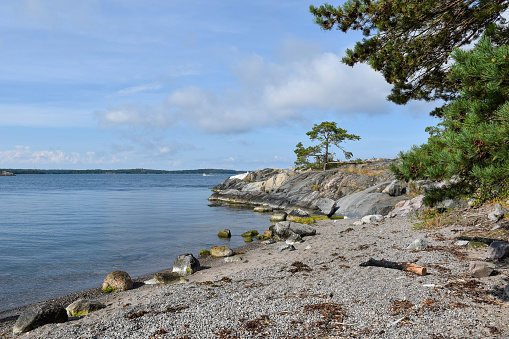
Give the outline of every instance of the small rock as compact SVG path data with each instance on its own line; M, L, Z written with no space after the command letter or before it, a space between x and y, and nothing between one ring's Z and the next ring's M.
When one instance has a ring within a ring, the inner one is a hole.
M271 238L271 239L266 240L262 242L263 244L267 245L272 244L276 242L275 240Z
M273 210L273 208L268 206L258 206L253 209L254 212L263 213L272 212Z
M491 275L491 274L495 268L495 265L491 263L487 262L479 261L472 261L474 262L470 262L469 269L470 274L474 277L479 278L487 277Z
M501 228L500 224L496 224L495 226L491 228L491 231L493 231Z
M175 272L182 275L187 275L192 274L199 270L200 268L200 264L198 260L190 253L186 253L188 254L182 254L177 257L174 261L173 268L173 272Z
M454 245L457 246L467 246L469 245L469 241L465 240L459 240L455 242Z
M507 284L506 286L505 284L504 291L507 297L509 297L509 284Z
M168 273L162 272L155 274L153 280L154 278L154 283L158 285L167 285L180 282L184 282L186 281L184 277L183 277L179 274L175 272Z
M271 222L276 222L285 221L287 216L287 213L285 212L278 212L273 214L270 219Z
M244 240L244 242L249 243L253 241L252 237L245 237Z
M313 248L311 247L313 246L309 245L307 246L306 246L305 250L309 250Z
M489 260L493 260L500 259L507 257L509 254L509 243L508 243L504 241L495 241L490 244L490 245L487 250L486 258Z
M224 258L224 261L228 263L234 262L238 262L242 261L242 258L238 256L231 256L233 257L228 257Z
M254 230L249 230L251 231L244 232L241 236L245 238L248 237L254 237L258 235L259 233L258 231Z
M266 238L271 238L273 236L273 232L272 230L268 230L264 232L263 237Z
M102 288L103 291L109 293L113 293L121 291L125 291L129 290L133 288L133 282L131 278L127 272L117 270L112 272L108 274L103 283Z
M365 224L362 220L358 220L360 221L356 221L351 225L356 226L361 226Z
M406 248L409 250L416 250L418 251L423 250L428 248L428 245L426 241L422 239L416 239Z
M231 231L228 229L224 229L226 230L222 230L218 232L218 237L221 238L231 238Z
M383 221L384 217L381 215L367 215L362 218L361 221L365 223L370 223L379 222Z
M488 214L488 219L492 220L491 221L497 222L504 217L504 213L507 213L507 210L503 209L501 205L499 204L495 204L495 208L492 212Z
M292 251L296 250L294 246L289 244L285 244L287 245L284 245L278 248L277 252Z
M213 246L212 248L211 246L210 252L212 257L226 257L233 256L234 254L233 250L225 246Z
M68 317L78 317L89 313L106 307L105 305L97 301L93 300L78 299L68 306L66 308L67 313Z
M49 303L47 304L34 305L25 310L18 318L13 328L13 334L16 334L28 332L34 329L50 323L65 323L68 319L67 311L62 307Z

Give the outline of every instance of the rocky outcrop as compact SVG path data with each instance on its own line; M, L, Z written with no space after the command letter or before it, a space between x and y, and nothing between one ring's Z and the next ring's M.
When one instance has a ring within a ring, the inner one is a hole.
M215 202L244 203L266 206L276 209L291 209L300 208L311 214L330 216L334 214L357 218L370 214L381 214L386 215L394 206L398 202L404 199L400 195L406 191L406 184L392 179L392 175L388 168L392 160L383 159L366 163L343 164L341 168L324 171L317 171L297 172L293 169L285 170L266 169L249 173L242 179L231 177L213 188L214 193L208 199Z
M13 334L16 334L28 332L43 325L51 323L62 323L68 321L68 316L66 311L63 307L53 304L49 303L45 304L35 305L27 309L20 315L15 324L13 328Z

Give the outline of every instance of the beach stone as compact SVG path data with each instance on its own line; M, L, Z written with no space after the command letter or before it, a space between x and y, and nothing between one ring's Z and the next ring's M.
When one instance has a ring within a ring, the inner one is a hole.
M297 234L301 236L301 237L306 236L311 236L316 235L316 230L314 227L304 224L289 222L289 227L292 232Z
M228 229L224 229L226 230L222 230L218 232L218 237L221 238L231 238L231 231Z
M467 240L459 240L455 242L454 245L457 246L467 246L469 245L469 241Z
M254 230L249 230L251 231L244 232L241 236L246 238L247 237L254 237L258 235L259 233L258 231Z
M295 233L290 229L290 221L281 221L283 222L278 222L274 227L274 233L279 239L284 240L285 240Z
M225 246L214 246L210 248L210 252L212 257L226 257L233 256L234 254L233 250Z
M295 233L294 232L291 236L286 239L286 244L292 244L299 243L303 242L303 241L300 235Z
M200 268L200 264L198 260L190 253L186 253L188 254L182 254L180 255L174 260L173 269L172 271L182 275L187 275L192 274L199 270Z
M160 272L155 274L154 275L154 283L158 285L167 285L180 282L186 282L185 278L176 272L166 273L168 272Z
M428 248L428 245L426 241L422 239L416 239L406 248L409 250L416 250L418 251L423 250Z
M491 275L496 266L492 263L481 261L472 261L474 262L470 262L469 269L470 274L474 277L479 278L487 277Z
M65 323L68 319L67 311L63 307L50 303L31 306L20 314L13 328L13 334L25 333L42 326L51 323Z
M298 209L294 209L287 215L286 219L287 221L300 222L311 220L312 218L308 213L302 210L297 208Z
M368 223L367 224L376 222L380 222L383 221L384 217L383 216L378 214L379 215L369 215L365 216L360 220L364 223Z
M336 203L335 201L329 198L321 198L316 201L316 206L323 214L328 216L332 215L335 211Z
M234 262L238 262L242 261L242 258L239 256L234 256L230 257L226 257L225 256L224 261L228 263Z
M285 221L287 217L287 213L285 212L277 212L272 215L270 219L271 222L276 222Z
M112 293L129 290L133 288L133 282L131 278L127 272L117 270L112 272L106 276L102 286L102 290L109 293Z
M273 208L268 206L258 206L253 209L254 212L263 213L272 212L273 210Z
M252 237L245 237L244 240L244 242L249 243L253 241Z
M278 252L292 251L296 250L294 246L291 244L286 244L284 245L279 247L277 251Z
M82 299L78 299L68 306L66 307L67 315L70 317L78 317L101 309L107 307L98 301Z
M490 244L490 245L487 250L486 258L490 260L502 259L503 258L507 257L509 254L509 243L508 243L504 241L495 241Z
M507 210L503 209L501 205L499 204L495 204L495 206L494 210L490 213L488 215L488 219L492 221L497 222L504 217L504 213L507 213Z
M365 224L366 223L361 220L359 220L352 223L353 226L361 226Z

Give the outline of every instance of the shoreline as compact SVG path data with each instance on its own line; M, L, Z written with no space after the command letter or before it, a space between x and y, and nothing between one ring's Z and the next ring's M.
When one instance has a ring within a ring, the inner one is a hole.
M61 338L66 337L103 338L253 338L257 337L286 338L290 337L313 338L337 337L388 338L402 337L409 338L495 338L509 335L509 299L502 291L509 276L508 261L499 262L496 269L498 274L483 278L473 278L468 273L468 261L481 259L486 249L454 246L456 235L470 226L454 224L439 230L417 230L409 220L394 218L377 223L354 226L355 219L318 221L314 226L317 230L317 235L304 238L304 243L295 244L296 251L277 253L277 249L282 243L267 245L252 243L237 249L243 261L226 263L221 258L199 261L205 268L187 277L187 282L164 286L144 285L132 290L100 297L106 308L61 324L48 324L16 338ZM358 266L370 258L411 262L428 268L428 274L424 276L387 268ZM431 247L422 251L406 250L407 246L417 238L425 239ZM4 337L13 337L9 332Z

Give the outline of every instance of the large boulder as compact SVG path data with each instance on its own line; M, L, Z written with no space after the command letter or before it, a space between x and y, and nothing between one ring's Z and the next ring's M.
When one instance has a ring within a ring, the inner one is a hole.
M64 323L69 319L66 311L63 307L49 303L46 304L41 304L32 306L24 311L18 318L13 328L13 334L18 334L27 332L44 325L51 323Z
M403 196L393 197L384 193L378 193L377 190L388 183L382 183L361 191L346 196L336 201L337 208L334 215L341 216L346 216L350 218L362 218L363 216L380 214L381 215L387 215L394 207L398 202L405 199Z
M103 292L112 293L129 290L133 288L133 282L131 278L127 272L117 270L112 272L108 274L103 283L102 288Z
M469 271L472 276L478 278L482 278L487 277L491 275L495 268L495 265L492 263L480 261L474 261L469 263Z
M66 307L67 315L70 317L78 317L101 309L107 307L98 301L82 299L78 299L68 306Z
M315 228L305 224L290 222L289 226L291 231L301 236L302 237L307 236L311 236L316 235L316 230Z
M182 275L187 275L192 274L199 270L200 268L200 264L198 260L190 253L186 253L188 254L182 254L177 257L174 261L173 270L173 272L175 272Z
M210 253L212 257L226 257L233 256L234 254L233 250L225 246L214 246L210 248Z
M316 229L308 225L287 221L277 222L274 228L274 233L280 240L285 240L290 238L296 240L295 234L301 237L307 236L311 236L316 234Z

